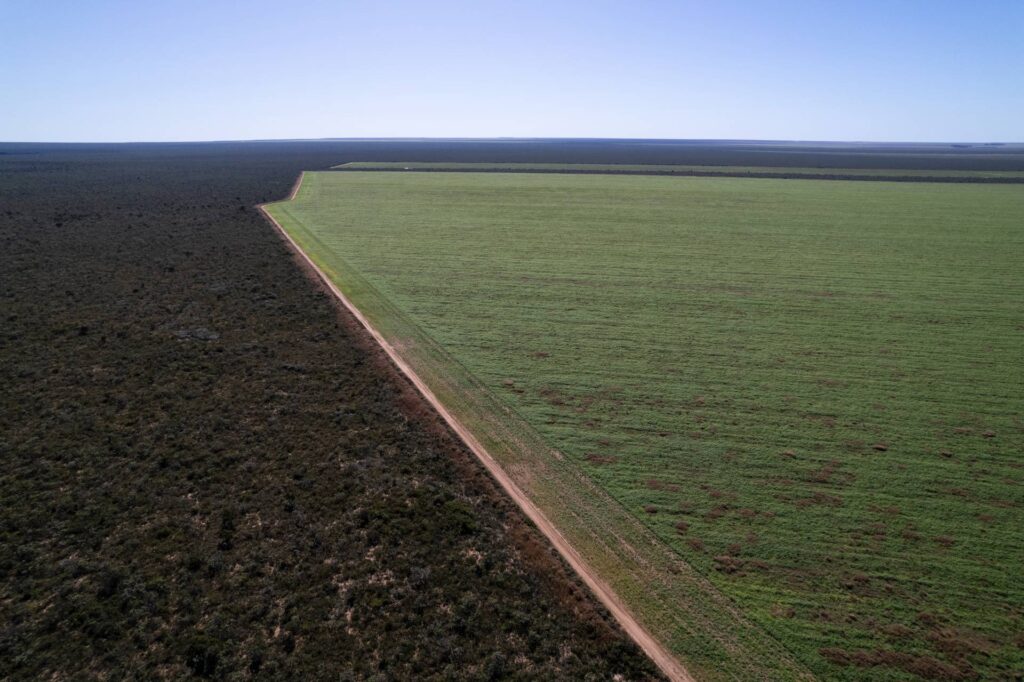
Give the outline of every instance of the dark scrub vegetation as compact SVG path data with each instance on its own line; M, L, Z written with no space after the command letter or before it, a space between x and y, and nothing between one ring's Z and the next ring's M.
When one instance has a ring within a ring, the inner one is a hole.
M0 177L0 679L148 679L196 676L218 679L568 679L654 679L656 672L484 472L324 295L313 287L252 205L284 196L301 168L322 168L345 160L345 146L333 142L141 146L1 146Z

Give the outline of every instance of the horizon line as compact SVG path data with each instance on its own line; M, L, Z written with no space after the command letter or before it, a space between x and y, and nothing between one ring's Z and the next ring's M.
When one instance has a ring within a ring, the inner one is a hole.
M0 140L0 145L19 145L24 144L49 145L144 145L300 142L535 142L598 141L648 143L673 143L766 144L837 145L962 146L983 147L1024 146L1024 141L979 141L957 140L936 141L898 140L847 140L747 138L673 138L651 137L609 137L587 136L574 137L544 136L393 136L369 136L365 137L317 137L247 138L231 139L227 138L160 140Z

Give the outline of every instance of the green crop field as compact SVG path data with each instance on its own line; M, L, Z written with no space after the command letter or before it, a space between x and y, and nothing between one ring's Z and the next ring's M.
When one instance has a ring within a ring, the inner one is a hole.
M832 181L537 174L308 172L296 199L268 209L395 345L661 640L701 678L787 679L815 675L832 679L1011 678L1024 667L1024 190L1014 186Z
M631 173L687 174L698 173L705 174L765 176L782 175L812 175L853 177L940 178L987 179L991 180L1018 181L1024 180L1024 172L1014 171L874 169L854 169L811 167L721 166L705 165L615 164L503 163L431 162L351 162L334 166L335 170L350 171L369 170L392 171L410 170L419 171L457 171L461 170L483 172L501 171L518 172L566 172Z

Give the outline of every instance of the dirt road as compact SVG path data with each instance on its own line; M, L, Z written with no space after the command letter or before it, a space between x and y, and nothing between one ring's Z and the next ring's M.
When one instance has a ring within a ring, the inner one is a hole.
M516 504L550 541L566 561L616 619L624 630L656 664L669 679L678 682L693 682L693 678L677 660L637 621L614 591L590 568L579 554L542 512L515 484L498 463L475 437L437 398L431 390L395 349L373 326L360 311L322 271L262 205L256 206L280 234L289 246L369 333L398 368L482 463ZM305 175L301 173L287 199L294 199Z

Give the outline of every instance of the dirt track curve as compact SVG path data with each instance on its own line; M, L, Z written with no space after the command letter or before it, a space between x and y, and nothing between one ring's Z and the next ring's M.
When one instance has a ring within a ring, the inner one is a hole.
M677 682L694 682L694 678L685 669L632 615L618 596L587 564L571 544L510 478L485 448L438 399L412 368L383 336L377 331L360 311L323 272L261 204L256 206L283 238L291 249L337 298L379 345L397 367L487 469L516 504L550 541L567 562L615 618L627 634L655 663L668 678ZM299 177L286 200L294 199L304 177L304 172Z

